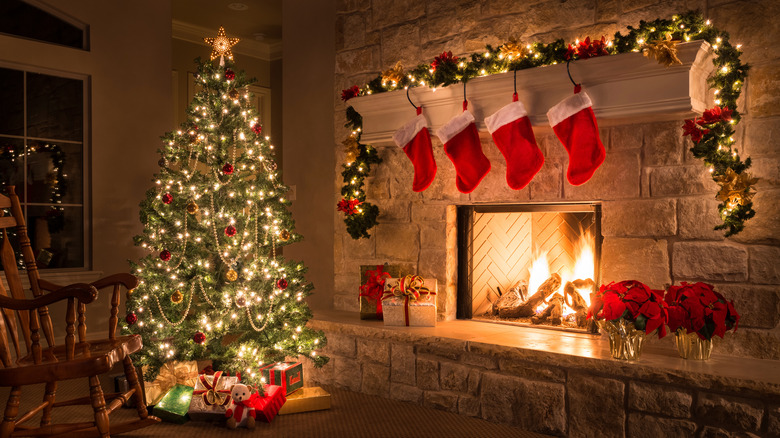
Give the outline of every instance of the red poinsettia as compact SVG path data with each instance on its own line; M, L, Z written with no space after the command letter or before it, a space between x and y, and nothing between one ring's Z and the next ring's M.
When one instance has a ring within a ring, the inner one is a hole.
M740 316L736 311L732 302L728 301L719 293L714 290L712 285L701 282L691 284L683 282L678 286L671 286L667 291L664 299L669 306L669 318L668 323L670 330L675 331L679 329L685 329L687 333L695 332L701 339L710 340L714 334L722 338L727 330L736 330Z
M690 135L693 142L695 143L699 143L705 134L709 133L709 129L704 129L699 127L699 123L696 118L692 119L685 120L685 125L681 126L684 130L683 136L687 136Z
M587 318L614 320L622 318L633 322L637 330L644 330L647 335L657 329L659 338L666 335L665 325L667 321L667 307L663 299L663 292L659 290L652 290L647 285L635 280L616 282L601 286L599 291L592 299Z
M702 125L720 122L728 122L732 120L732 110L727 107L722 107L716 106L711 109L705 110L702 116L702 119L698 120L697 124Z
M450 64L454 64L458 59L458 57L453 55L451 51L443 52L438 56L436 56L431 64L432 71L436 71L439 66L449 63Z
M342 90L341 99L346 102L350 99L358 96L360 92L360 88L356 85L353 85L352 87Z
M591 40L589 36L584 40L575 45L568 44L567 52L565 56L567 60L572 60L576 54L577 59L586 59L609 54L606 49L607 45L606 39L603 35L600 40Z
M357 199L349 199L344 198L337 204L338 210L343 212L350 216L355 214L357 212L357 208L362 202Z

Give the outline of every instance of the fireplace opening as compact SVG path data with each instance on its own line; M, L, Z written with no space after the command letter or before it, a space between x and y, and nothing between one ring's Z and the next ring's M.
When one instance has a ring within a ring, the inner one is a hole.
M600 285L599 268L601 245L600 221L601 213L599 203L570 203L566 204L511 204L458 206L458 285L457 318L594 333L598 330L586 317L592 294Z

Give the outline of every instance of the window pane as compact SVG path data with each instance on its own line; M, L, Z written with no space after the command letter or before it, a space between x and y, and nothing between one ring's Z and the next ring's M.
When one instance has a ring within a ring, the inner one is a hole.
M1 0L0 5L0 33L8 34L76 48L84 49L84 34L83 30L49 13L20 0Z
M0 68L0 134L19 135L23 135L24 126L23 115L23 72L16 70Z
M82 141L83 137L83 82L79 80L32 73L27 73L27 136L40 138Z
M83 200L82 173L83 162L81 144L59 144L39 142L31 140L28 145L27 170L27 187L28 195L27 202L36 203L50 203L81 204Z
M59 207L29 206L27 210L27 222L29 235L32 246L39 268L71 268L84 266L83 207Z
M0 137L0 193L7 195L6 185L15 185L17 194L23 202L24 200L24 155L24 144L22 139L16 139Z

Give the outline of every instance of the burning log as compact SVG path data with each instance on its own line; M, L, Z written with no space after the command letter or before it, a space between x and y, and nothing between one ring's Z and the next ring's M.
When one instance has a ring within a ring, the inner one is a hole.
M562 323L563 305L564 299L561 295L556 293L552 298L550 298L548 307L540 314L531 318L532 324L539 324L548 322L552 325L561 325Z
M561 276L554 272L538 289L536 293L531 296L523 303L515 307L498 309L500 318L508 318L529 317L535 315L535 309L543 302L547 302L546 298L554 293L560 288L561 282Z
M579 292L578 289L590 288L591 290L595 290L595 284L592 279L587 279L583 280L579 279L571 282L567 282L564 288L564 302L575 311L575 319L577 327L585 327L587 323L586 315L587 316L588 307L587 303Z
M527 285L522 280L510 288L507 292L503 293L501 291L497 286L498 296L496 300L491 302L491 308L488 314L498 315L500 310L506 308L513 308L521 304L525 299L527 295Z

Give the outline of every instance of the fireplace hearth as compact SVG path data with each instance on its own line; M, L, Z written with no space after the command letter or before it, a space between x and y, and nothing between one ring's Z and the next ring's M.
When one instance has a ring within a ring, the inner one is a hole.
M587 309L599 283L600 237L600 205L596 203L570 203L566 204L519 204L471 205L458 207L458 296L457 317L463 319L472 319L516 325L526 325L575 331L597 333L597 328L586 320Z

